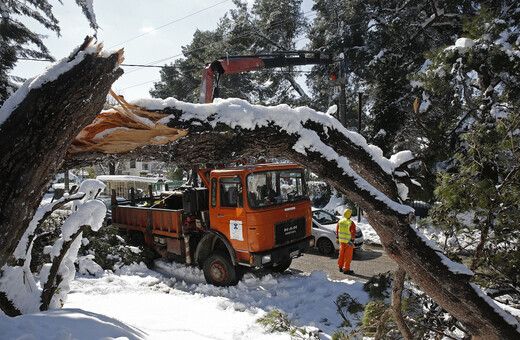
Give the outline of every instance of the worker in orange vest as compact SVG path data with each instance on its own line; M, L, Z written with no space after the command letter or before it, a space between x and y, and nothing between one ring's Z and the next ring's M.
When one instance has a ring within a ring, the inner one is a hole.
M339 271L345 274L351 274L355 273L350 269L351 260L352 261L354 245L354 240L356 232L356 226L354 222L350 219L352 213L352 209L345 209L343 216L338 223L336 230L337 242L339 242L340 246L338 262Z

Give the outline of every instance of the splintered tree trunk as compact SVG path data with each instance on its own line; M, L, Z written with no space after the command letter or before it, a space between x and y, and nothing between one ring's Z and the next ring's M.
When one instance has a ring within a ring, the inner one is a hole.
M102 109L107 94L114 81L123 73L117 66L119 58L118 52L108 57L100 57L93 54L87 54L82 61L73 66L56 79L29 91L21 103L13 109L9 117L0 127L0 182L0 268L6 263L29 224L44 194L63 163L64 158L72 140L87 124L91 123Z
M166 107L161 112L171 114L168 126L188 130L188 134L175 142L162 145L145 146L136 150L132 157L158 159L179 164L208 163L216 164L241 157L280 157L299 163L328 182L357 203L366 214L367 218L379 236L387 254L398 263L431 298L453 315L478 339L518 339L520 335L515 325L510 323L488 303L470 283L471 276L454 270L447 265L445 259L422 239L411 226L411 217L396 210L393 205L375 194L370 185L391 201L398 202L398 191L392 174L386 173L367 151L352 141L336 128L321 125L318 119L300 119L298 110L286 110L285 114L294 114L294 121L301 121L307 137L316 134L325 145L318 149L313 144L305 147L305 154L294 147L304 137L281 129L274 118L266 124L252 128L241 128L238 122L233 122L233 128L219 120L219 114L229 109L233 112L247 111L248 104L244 103L241 109L236 101L227 106L224 102L206 110L213 110L211 116L202 119L195 106L190 112L190 106ZM84 165L100 157L100 153L76 153L69 161L71 166ZM337 153L357 174L347 173L338 164L337 158L327 156ZM317 151L327 150L328 155ZM119 156L112 155L114 160Z

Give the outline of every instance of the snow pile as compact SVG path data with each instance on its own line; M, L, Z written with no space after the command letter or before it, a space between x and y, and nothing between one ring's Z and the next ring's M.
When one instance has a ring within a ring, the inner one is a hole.
M116 273L107 272L98 278L78 276L72 283L72 290L63 309L59 311L40 312L32 315L24 315L13 319L0 315L0 328L7 339L23 338L52 339L60 338L93 339L125 337L131 339L290 339L289 333L268 333L255 322L258 318L275 309L287 313L289 318L309 330L321 329L324 333L322 338L330 338L343 320L336 311L334 302L339 295L347 292L361 304L368 303L368 294L362 290L362 283L347 280L331 282L323 271L316 271L309 275L297 274L269 275L259 278L247 273L236 287L216 287L205 283L202 271L196 268L160 262L156 263L162 274L137 265L126 267Z
M455 45L450 46L445 49L447 51L457 50L460 54L464 54L465 53L475 45L475 41L469 38L460 38L456 40Z

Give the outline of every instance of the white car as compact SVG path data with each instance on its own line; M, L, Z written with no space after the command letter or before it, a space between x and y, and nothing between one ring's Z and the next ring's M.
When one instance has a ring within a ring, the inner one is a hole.
M337 250L339 250L339 245L336 241L336 227L340 218L326 211L314 208L312 210L312 233L316 240L315 244L319 251L324 254L329 255L333 254ZM356 225L356 235L354 241L354 249L358 249L362 247L364 240L362 232L360 228Z

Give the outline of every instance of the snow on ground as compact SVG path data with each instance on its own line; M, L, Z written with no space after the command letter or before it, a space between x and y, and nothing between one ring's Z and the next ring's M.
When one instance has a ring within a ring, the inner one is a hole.
M362 290L362 283L348 280L331 281L323 271L316 271L309 275L300 274L266 275L260 278L248 273L235 287L216 287L205 283L202 271L197 268L158 261L156 271L149 270L143 265L124 267L116 273L106 272L99 277L83 276L78 275L71 285L71 291L63 309L26 315L10 318L0 314L0 332L2 339L180 339L291 339L288 333L269 333L255 322L258 318L275 309L287 313L289 318L309 330L322 329L321 339L329 339L342 322L333 303L339 295L347 292L361 304L368 303L367 293Z

